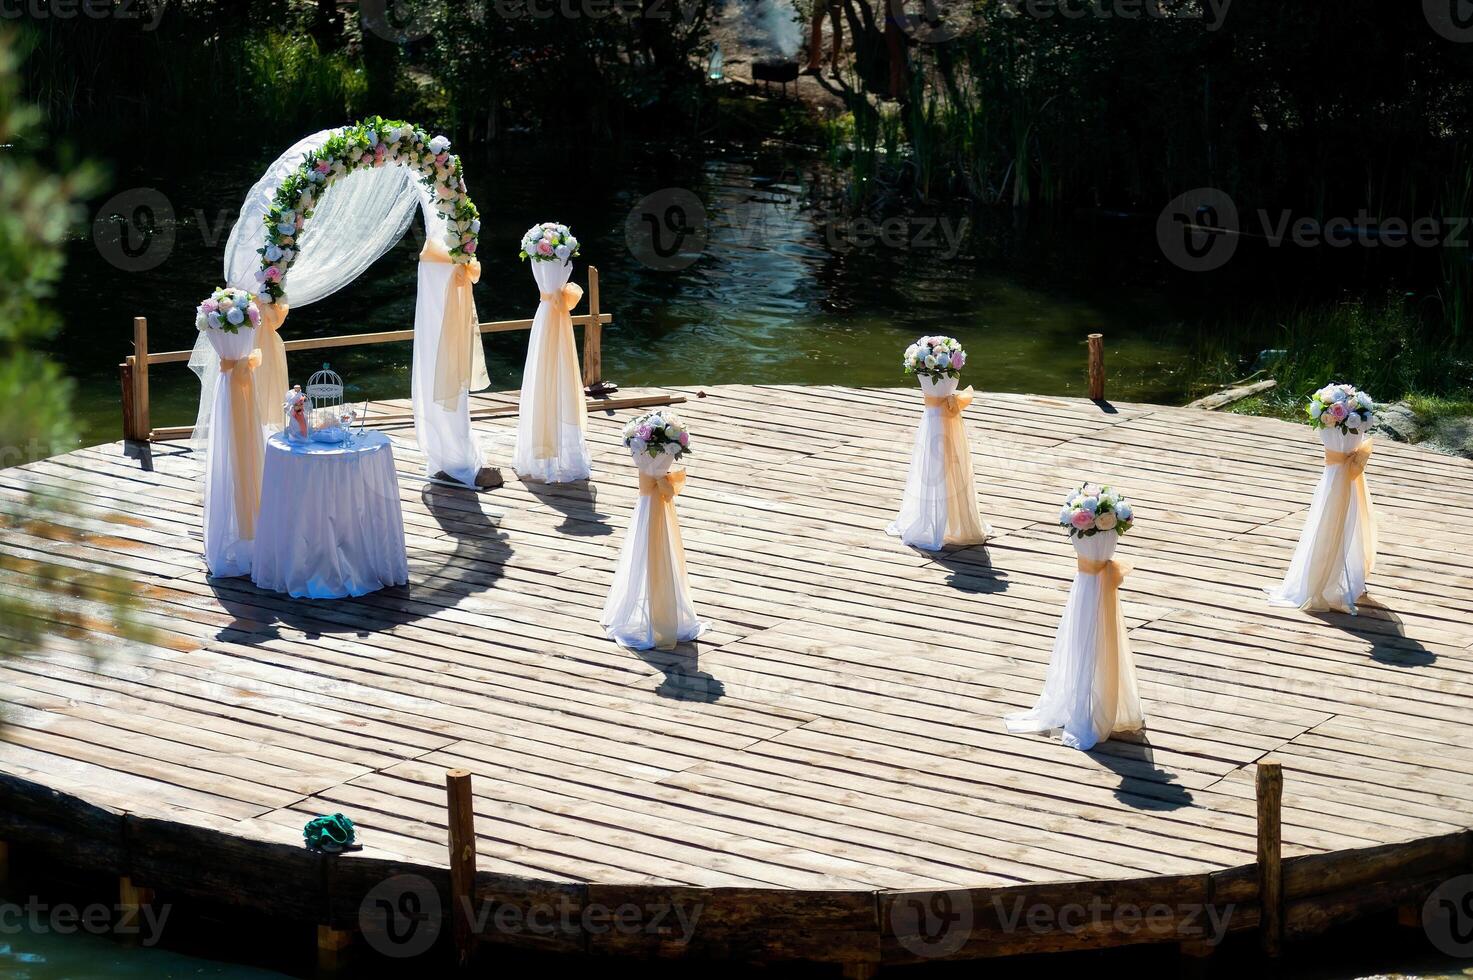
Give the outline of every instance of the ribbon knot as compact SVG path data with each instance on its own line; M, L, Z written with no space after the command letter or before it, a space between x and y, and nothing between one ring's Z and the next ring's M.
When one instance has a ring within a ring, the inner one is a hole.
M669 502L682 491L686 478L684 470L656 477L641 472L639 482L641 496L653 496L658 495L662 501Z
M1350 452L1339 452L1326 449L1325 460L1326 465L1346 465L1349 475L1353 480L1361 478L1366 468L1373 449L1373 439L1366 439L1358 448Z
M480 361L478 321L472 288L479 280L482 271L479 261L455 262L441 243L428 241L421 253L421 262L448 263L452 265L451 275L447 278L439 342L437 346L433 384L433 400L446 411L457 411L463 394L489 384Z
M1078 571L1088 574L1101 574L1103 584L1112 589L1118 588L1133 567L1128 561L1118 559L1102 560L1096 560L1078 557Z
M972 403L974 396L974 389L970 386L965 389L946 396L937 396L927 395L924 400L926 407L939 409L942 415L948 418L958 417L964 409Z
M559 306L566 311L571 312L581 300L583 293L582 288L575 283L569 282L556 292L540 292L539 296L542 301Z
M245 368L247 372L252 372L259 368L262 362L262 351L258 348L253 350L248 356L240 358L220 358L220 372L232 374L232 383L238 385L244 384L248 378L248 374L236 371L240 368Z

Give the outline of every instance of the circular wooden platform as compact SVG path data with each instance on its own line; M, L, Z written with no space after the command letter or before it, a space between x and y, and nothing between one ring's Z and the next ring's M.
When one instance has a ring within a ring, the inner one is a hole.
M672 654L629 652L604 639L596 622L637 491L616 434L627 414L591 419L596 479L588 486L507 486L482 494L425 484L411 427L394 428L411 562L410 586L347 602L293 603L237 580L208 580L200 560L199 453L161 444L145 459L115 443L0 473L7 496L34 485L60 488L123 517L76 516L60 539L13 527L0 531L6 588L26 591L25 562L44 556L120 572L157 636L151 644L112 643L97 663L63 634L26 659L1 665L0 835L190 893L214 892L324 921L350 922L365 891L392 871L413 870L443 884L446 856L445 769L473 772L482 889L514 905L553 900L609 906L682 896L707 903L694 932L589 933L586 921L526 940L544 947L892 962L1189 936L1020 928L1005 897L1236 906L1232 929L1256 926L1254 765L1269 756L1283 763L1285 880L1290 932L1417 896L1469 860L1473 646L1473 525L1458 521L1473 463L1379 442L1368 476L1385 529L1370 600L1360 618L1273 609L1261 594L1285 569L1321 465L1319 445L1303 426L1191 410L1030 396L980 396L966 416L991 544L933 556L909 550L883 532L898 502L920 399L913 390L728 386L682 405L697 446L679 505L696 602L712 633ZM1077 753L1043 737L1009 735L1001 717L1034 701L1074 565L1067 538L1052 524L1062 495L1085 478L1114 482L1136 501L1139 524L1120 549L1136 566L1124 593L1149 721L1146 736ZM358 822L366 849L323 869L298 846L306 819L337 810ZM965 905L966 939L953 949L929 934L936 892ZM478 422L493 461L509 462L514 419ZM57 619L94 621L81 601Z

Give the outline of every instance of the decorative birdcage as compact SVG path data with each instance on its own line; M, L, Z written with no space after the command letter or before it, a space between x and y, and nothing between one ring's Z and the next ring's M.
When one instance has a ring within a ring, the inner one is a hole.
M342 377L332 370L328 363L324 363L321 369L311 375L305 388L305 393L308 399L308 410L314 414L320 409L331 409L335 413L343 404L345 387Z
M310 376L304 390L308 414L311 420L312 440L335 443L345 440L350 434L349 427L353 413L344 400L345 387L341 377L325 362L321 369Z

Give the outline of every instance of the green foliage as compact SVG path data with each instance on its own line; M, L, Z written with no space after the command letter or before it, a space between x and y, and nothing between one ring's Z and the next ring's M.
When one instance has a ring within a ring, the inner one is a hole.
M1278 388L1261 400L1276 415L1301 411L1308 394L1331 382L1348 382L1369 393L1381 404L1420 396L1441 401L1473 398L1473 344L1447 334L1437 309L1404 296L1391 296L1378 301L1349 300L1331 305L1301 308L1268 322L1252 318L1211 331L1196 357L1198 389L1205 390L1243 379L1243 367L1234 352L1261 345L1284 353L1270 358L1263 371L1278 381Z
M57 326L47 302L57 289L63 272L62 240L78 217L77 198L98 186L98 173L87 167L58 174L34 161L23 149L40 114L19 99L13 35L0 32L0 143L12 147L0 156L0 273L7 285L0 296L0 466L12 466L72 449L76 438L69 407L73 394L71 382L35 349ZM0 658L34 651L46 633L55 630L87 642L100 632L129 636L140 635L127 610L128 584L83 563L52 561L52 554L65 554L65 543L81 539L78 524L110 518L83 515L61 500L53 483L25 492L12 492L0 497L0 523L7 545L0 558Z

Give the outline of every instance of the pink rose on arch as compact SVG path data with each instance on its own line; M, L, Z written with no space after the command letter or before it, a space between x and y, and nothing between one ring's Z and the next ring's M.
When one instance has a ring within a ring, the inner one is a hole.
M447 162L449 158L448 153L444 153L442 152L435 157L435 163L443 167Z
M463 246L463 251L468 254L474 254L478 244L474 241L470 241Z
M271 282L279 282L282 277L280 269L274 266L266 268L264 276L265 280Z
M204 312L213 312L218 309L218 305L212 298L203 301L201 307Z
M327 174L331 169L331 164L328 160L324 159L317 162L315 169L320 173Z
M1070 522L1072 526L1081 531L1087 530L1093 526L1095 519L1095 515L1087 511L1081 510L1077 510L1071 515Z

